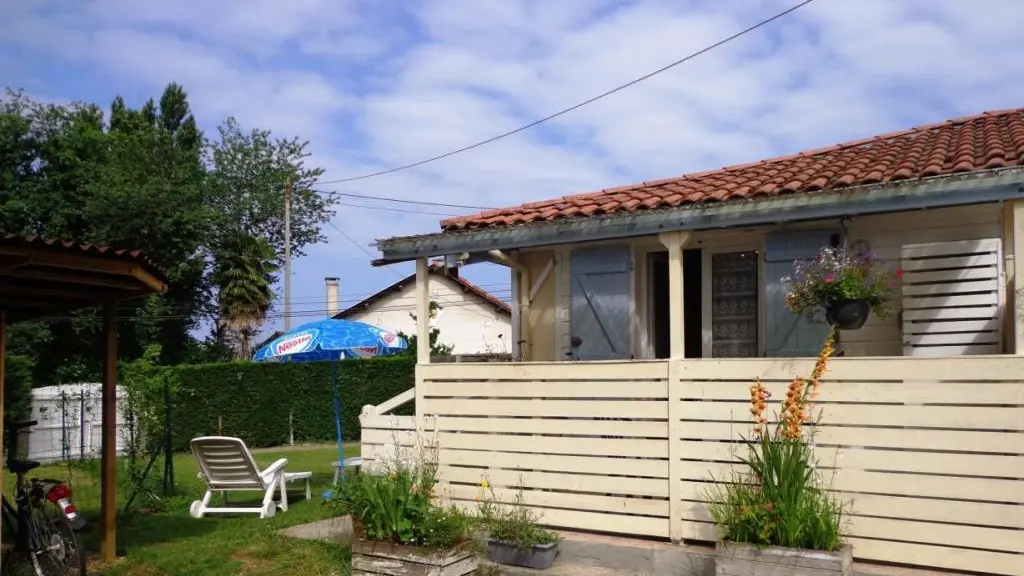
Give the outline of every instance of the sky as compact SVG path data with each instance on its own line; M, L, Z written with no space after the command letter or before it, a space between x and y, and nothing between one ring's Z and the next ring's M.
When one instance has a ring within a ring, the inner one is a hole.
M421 160L490 137L572 105L668 64L795 4L794 0L220 0L5 0L0 3L0 82L44 100L110 102L118 93L137 106L173 80L184 85L201 126L210 133L229 114L246 127L270 128L276 136L309 139L312 164L326 168L325 181L355 176ZM414 169L323 188L353 193L487 207L512 205L757 160L985 111L1024 106L1023 2L1000 0L818 0L777 22L621 92L510 138ZM324 229L328 242L311 247L293 266L293 309L315 314L325 308L324 276L340 276L342 305L350 304L412 272L412 264L370 268L371 242L377 238L439 231L438 219L467 210L347 199L331 225ZM464 268L462 274L505 299L510 295L507 270L490 264Z

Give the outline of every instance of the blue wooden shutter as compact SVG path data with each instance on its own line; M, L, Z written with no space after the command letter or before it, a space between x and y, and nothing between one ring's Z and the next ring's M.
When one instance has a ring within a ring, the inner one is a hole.
M771 357L804 357L817 355L829 331L829 327L822 314L812 321L802 316L795 315L785 304L785 290L780 279L792 273L794 261L815 258L822 248L830 247L834 230L800 230L769 234L766 239L763 273L765 291L765 355Z
M571 300L570 335L581 339L583 343L575 350L575 357L581 360L629 359L631 354L630 320L631 300L630 282L631 262L630 248L626 246L609 246L593 248L576 249L571 252L570 264L571 284Z

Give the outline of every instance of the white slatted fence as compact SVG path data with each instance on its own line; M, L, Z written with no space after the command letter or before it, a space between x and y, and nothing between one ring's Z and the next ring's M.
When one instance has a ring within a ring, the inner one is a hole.
M903 271L902 290L904 356L946 356L976 354L999 354L1002 348L1002 314L1003 290L1001 260L1001 239L989 239L906 245L902 247L901 263Z

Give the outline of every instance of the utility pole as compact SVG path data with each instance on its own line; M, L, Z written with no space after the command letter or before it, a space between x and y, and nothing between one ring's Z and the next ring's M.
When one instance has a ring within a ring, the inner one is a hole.
M291 327L291 221L291 208L292 186L290 176L286 182L284 201L284 315L284 328L285 332L289 331Z

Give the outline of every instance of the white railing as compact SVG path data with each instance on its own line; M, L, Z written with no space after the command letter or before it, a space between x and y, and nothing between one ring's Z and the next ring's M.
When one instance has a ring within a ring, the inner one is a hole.
M361 436L360 452L363 460L362 467L366 470L373 470L379 460L387 458L400 447L408 447L414 445L415 416L402 416L389 414L394 410L415 399L416 389L412 388L378 405L365 405L360 413Z
M682 539L713 540L716 536L701 499L713 477L721 478L736 464L737 440L750 431L748 389L755 376L761 378L777 400L784 398L787 384L796 375L809 375L813 359L752 359L667 361L418 365L417 411L436 435L443 492L465 507L474 507L484 478L506 498L522 482L525 502L543 514L543 523L558 527ZM851 506L847 534L859 559L1001 574L1019 574L1024 562L1024 356L976 356L951 358L843 358L832 360L817 405L824 410L822 424L816 427L815 448L824 476ZM385 431L364 426L364 439L393 439L396 429ZM416 419L407 417L398 430L413 433Z

